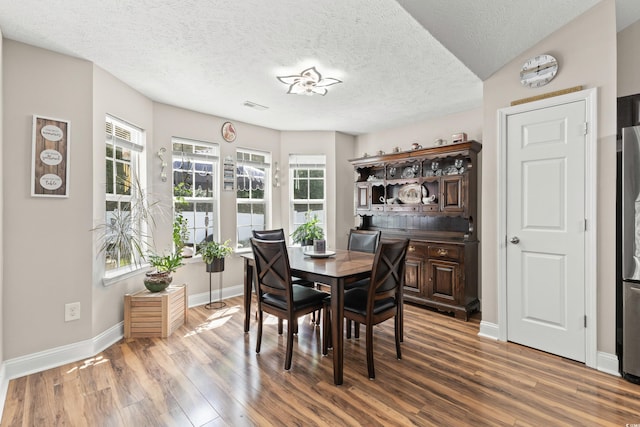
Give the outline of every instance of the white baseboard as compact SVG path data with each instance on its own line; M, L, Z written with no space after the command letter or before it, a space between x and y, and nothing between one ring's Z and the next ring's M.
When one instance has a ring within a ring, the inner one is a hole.
M500 339L499 338L499 329L497 324L492 323L484 321L480 321L480 327L478 335L479 336L496 340Z
M599 371L620 377L619 366L619 360L617 356L618 355L600 352L597 352L596 369Z
M193 307L203 305L209 303L209 291L203 293L195 294L188 296L188 306ZM242 296L244 293L244 285L238 285L234 286L228 287L223 288L222 293L222 300L237 296ZM219 290L216 288L212 289L211 298L212 301L218 301L219 297Z

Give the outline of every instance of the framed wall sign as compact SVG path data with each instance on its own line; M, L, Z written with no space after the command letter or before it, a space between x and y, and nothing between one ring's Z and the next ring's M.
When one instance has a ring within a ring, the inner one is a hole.
M51 118L33 115L31 195L35 197L68 197L69 193L68 177L69 173L70 121Z

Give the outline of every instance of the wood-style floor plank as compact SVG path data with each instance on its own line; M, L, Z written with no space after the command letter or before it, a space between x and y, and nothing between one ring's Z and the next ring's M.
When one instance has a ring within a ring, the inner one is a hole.
M440 426L447 425L500 426L620 426L640 423L640 386L586 367L582 364L515 344L498 342L478 336L479 317L475 316L468 322L411 305L405 305L405 332L401 360L396 360L392 320L377 326L374 333L375 380L368 380L363 327L360 339L345 340L344 385L333 385L332 352L326 357L321 356L321 328L313 324L308 316L299 320L291 371L283 370L286 336L278 336L276 318L266 316L261 353L255 354L257 326L253 317L249 334L243 333L243 313L241 297L228 299L225 309L207 310L203 306L190 309L188 322L167 338L124 339L94 357L10 381L1 426L198 426L217 427L242 426Z

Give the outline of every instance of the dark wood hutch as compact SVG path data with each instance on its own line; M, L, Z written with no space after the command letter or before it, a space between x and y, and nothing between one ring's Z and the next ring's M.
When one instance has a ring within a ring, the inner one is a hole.
M478 240L473 228L477 210L477 155L483 146L475 140L460 143L382 155L351 159L356 173L355 192L355 211L361 218L360 229L382 230L382 238L410 237L406 266L404 297L405 301L453 313L458 318L468 320L469 314L479 309L478 290Z

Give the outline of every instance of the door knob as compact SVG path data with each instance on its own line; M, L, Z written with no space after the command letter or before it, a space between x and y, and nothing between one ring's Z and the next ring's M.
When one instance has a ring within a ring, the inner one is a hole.
M510 239L510 242L514 244L518 244L520 240L519 239L517 236L515 236Z

